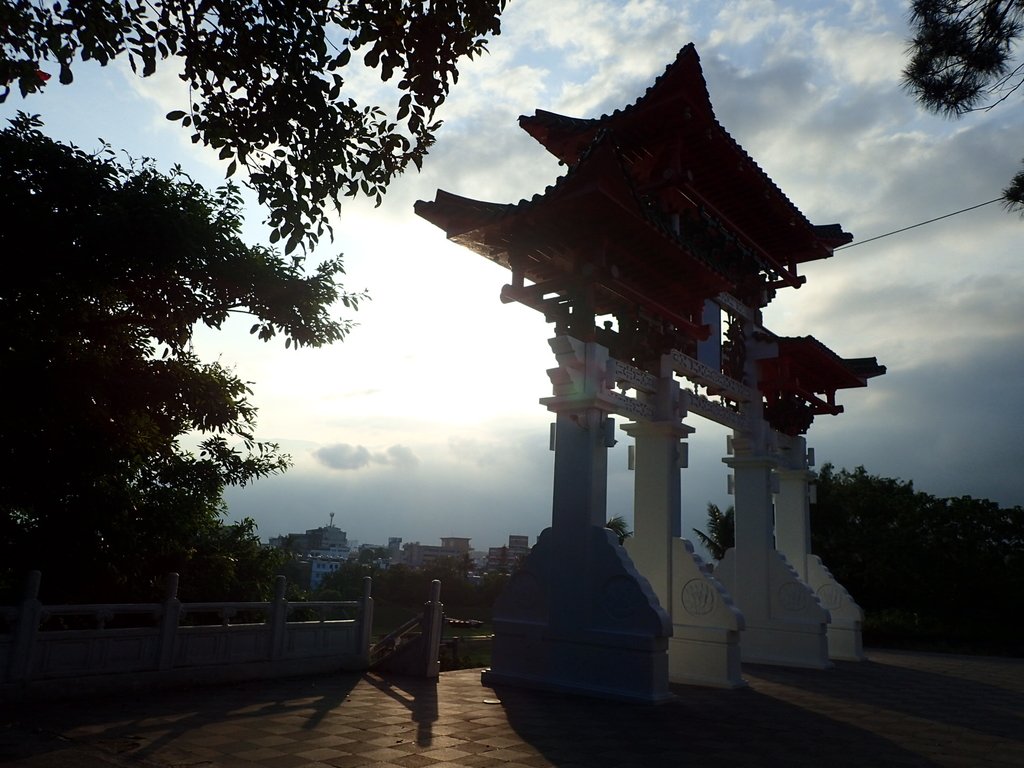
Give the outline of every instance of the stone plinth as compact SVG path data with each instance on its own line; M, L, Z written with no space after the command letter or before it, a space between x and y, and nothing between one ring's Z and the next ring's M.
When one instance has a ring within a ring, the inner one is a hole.
M744 616L746 625L741 637L742 661L823 669L830 667L826 632L830 614L819 603L812 589L774 547L771 473L776 463L767 456L739 454L723 460L734 470L736 536L735 547L729 550L715 571L716 578L723 583Z
M556 575L562 570L562 556L554 546L553 530L547 528L497 601L494 610L495 633L491 669L484 672L483 683L490 686L508 684L655 704L672 699L668 687L668 619L650 588L610 531L594 526L586 534L588 563L573 575L582 589L580 603L566 605L567 592Z
M822 607L811 589L797 574L782 554L772 549L765 559L765 570L762 574L764 588L756 597L760 602L755 605L749 598L745 603L736 598L744 614L746 625L740 637L743 662L822 669L830 668L826 630L830 613ZM731 548L715 569L715 575L733 596L738 571L742 571L736 548ZM748 612L747 605L758 608Z
M745 626L744 617L734 604L728 592L687 540L677 538L673 543L673 585L670 612L674 628L669 650L670 681L726 688L737 688L747 686L741 675L741 633Z
M744 626L744 617L734 604L724 585L712 575L711 570L687 540L676 538L671 541L671 585L662 604L668 611L672 622L672 634L668 646L670 682L734 689L747 685L742 678L740 637ZM627 543L627 549L632 556L643 546L631 538Z
M837 582L830 571L816 555L808 555L806 580L817 596L822 606L828 610L831 619L827 629L828 652L830 659L848 661L866 661L862 640L863 611L841 584Z

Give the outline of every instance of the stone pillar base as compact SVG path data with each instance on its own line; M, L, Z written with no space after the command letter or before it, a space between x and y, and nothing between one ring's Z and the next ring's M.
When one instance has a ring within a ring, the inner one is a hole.
M736 631L708 629L674 625L675 636L669 641L669 678L672 683L729 689L736 689L748 686L741 673L740 633Z
M746 627L740 638L742 662L821 669L833 667L829 660L827 633L829 612L822 607L809 585L800 578L781 553L771 550L767 562L766 582L761 605L739 605L746 619ZM736 574L737 562L734 549L729 549L714 574L732 594Z
M504 684L644 703L661 703L674 699L668 688L668 658L669 620L649 586L611 532L593 525L587 532L586 556L572 580L558 577L565 557L552 546L552 530L546 529L496 602L494 613L495 632L491 668L483 673L482 680L488 686Z
M824 626L808 625L782 621L761 625L748 624L741 637L742 660L746 663L751 663L814 669L827 669L834 666L828 659L828 643Z
M667 669L665 663L653 663L650 654L641 649L633 649L617 646L612 638L583 633L568 639L545 636L542 631L516 633L514 627L502 626L495 623L494 656L502 659L480 674L482 683L490 688L504 685L647 704L661 704L675 699L667 687ZM518 659L521 663L513 663L509 659Z
M807 560L807 582L814 591L821 605L829 611L831 618L827 633L829 658L834 660L855 661L865 661L866 657L863 651L862 638L863 611L844 587L837 582L830 571L816 555L808 555Z
M861 662L868 660L863 650L861 622L845 624L834 622L829 625L827 632L828 650L830 660Z
M694 553L692 544L683 538L672 541L672 580L670 612L673 624L673 636L669 644L669 678L671 682L733 689L746 686L741 673L740 632L744 627L744 618L721 583L715 578L700 556Z

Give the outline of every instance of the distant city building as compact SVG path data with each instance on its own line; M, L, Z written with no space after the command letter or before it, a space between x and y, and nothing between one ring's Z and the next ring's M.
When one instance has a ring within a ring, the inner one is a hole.
M474 549L470 551L470 557L473 562L474 569L482 573L486 568L488 555L487 551Z
M337 571L345 561L345 558L335 558L323 556L310 557L310 577L309 588L314 590L319 588L323 583L327 576Z
M349 550L349 545L346 532L339 529L333 525L307 531L310 543L310 549L327 551L338 550Z
M378 568L385 569L389 567L395 561L395 556L390 548L379 544L367 543L359 544L357 558L360 563L367 564L371 564Z
M510 534L508 538L508 546L509 550L517 554L527 554L530 548L529 541L529 536L525 535L514 535Z
M330 519L328 525L318 528L305 530L305 533L292 533L269 538L269 545L286 551L300 560L302 568L293 570L292 579L303 579L297 582L303 588L318 589L328 575L338 570L349 557L351 552L346 532L333 525L334 513L330 513Z
M346 532L333 525L334 513L330 513L330 521L328 525L319 528L309 529L304 533L290 533L282 536L270 537L269 542L270 546L301 555L320 555L336 558L347 558L351 552Z
M334 516L331 512L329 525L307 530L303 533L291 533L269 538L270 546L285 550L293 555L295 564L289 578L309 589L318 589L329 575L337 571L346 560L360 557L365 561L367 551L384 551L387 556L375 559L379 568L400 564L413 568L423 568L442 558L449 558L459 562L460 566L468 561L477 572L511 572L530 551L529 535L509 534L507 546L489 548L486 552L471 549L471 537L440 537L440 545L425 545L418 542L403 542L402 537L388 537L386 546L367 543L361 544L349 539L346 532L333 525Z
M441 537L441 546L431 545L423 545L418 542L409 542L402 545L401 563L410 567L419 568L429 564L440 558L448 557L459 560L470 554L470 538L452 537Z
M509 573L528 555L530 550L529 541L529 536L523 535L509 535L507 545L499 547L490 547L487 554L486 567L487 572L498 572Z
M391 562L397 562L401 556L402 537L390 537L388 540L388 551Z

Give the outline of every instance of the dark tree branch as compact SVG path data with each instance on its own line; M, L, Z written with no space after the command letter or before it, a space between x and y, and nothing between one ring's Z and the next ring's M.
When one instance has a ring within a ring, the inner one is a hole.
M1003 103L1024 86L1024 62L1015 60L1024 30L1024 0L913 0L909 18L913 33L910 45L910 59L904 73L904 84L926 108L947 116L958 117L973 111L988 111ZM1024 172L1019 172L1004 191L1006 208L1024 213Z
M499 16L506 0L453 0L441 3L424 0L296 0L286 3L263 0L151 0L133 3L105 0L86 3L33 3L26 0L1 0L0 5L0 85L17 82L23 96L43 89L47 82L40 72L47 62L59 63L61 83L71 83L75 61L94 60L103 65L123 54L142 77L154 74L158 61L176 55L184 61L183 80L189 84L189 103L168 115L193 131L192 140L217 150L231 174L241 165L249 171L246 182L270 210L269 225L286 252L315 245L326 231L329 235L328 208L339 208L344 197L362 195L380 202L389 183L411 165L419 168L440 124L432 118L457 80L459 60L484 52L487 36L500 32ZM352 51L362 51L364 64L376 70L383 81L394 81L401 96L391 115L379 105L360 105L348 97L338 71L349 64ZM345 35L339 48L330 37L338 31Z

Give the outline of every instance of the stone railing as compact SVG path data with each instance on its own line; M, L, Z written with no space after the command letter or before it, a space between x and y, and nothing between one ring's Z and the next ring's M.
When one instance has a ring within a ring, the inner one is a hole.
M384 637L370 648L370 662L374 670L389 671L418 677L437 678L440 671L439 652L444 623L443 605L440 600L441 581L435 579L431 583L429 597L423 608L423 612Z
M368 667L373 608L370 578L365 578L363 596L357 601L318 602L290 602L285 599L285 578L277 577L274 600L266 602L181 603L177 597L178 575L169 574L164 602L147 604L45 605L38 600L40 572L32 572L21 606L0 608L0 699L73 693L164 683L213 682L345 670L362 670Z

